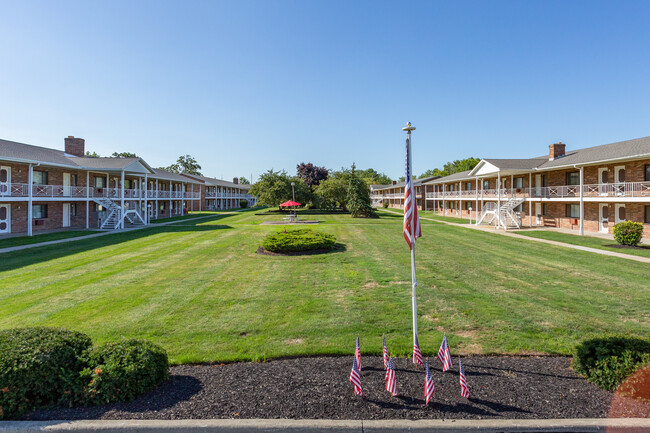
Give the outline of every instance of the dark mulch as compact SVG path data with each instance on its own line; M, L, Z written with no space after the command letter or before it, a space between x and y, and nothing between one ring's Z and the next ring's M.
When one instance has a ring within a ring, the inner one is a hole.
M321 357L278 360L261 363L239 363L224 365L184 365L173 367L171 379L157 389L144 395L132 402L85 408L61 409L33 412L26 418L35 420L86 419L172 419L217 418L395 419L448 418L580 418L616 416L650 417L650 404L618 396L599 389L576 375L570 368L570 357L466 357L463 362L472 395L469 400L461 398L457 365L444 374L437 359L432 359L432 372L436 388L433 401L428 407L423 404L424 368L415 366L406 359L398 359L395 366L399 396L393 397L384 390L383 360L379 357L362 357L363 369L361 373L364 397L353 396L353 387L348 380L353 358L349 357Z
M612 248L628 249L641 250L646 250L650 249L650 246L640 245L635 246L627 245L616 244L612 244L610 245L604 245L605 247Z
M313 255L324 254L336 252L342 252L346 250L345 245L336 243L333 249L323 249L302 251L294 252L278 253L267 250L261 246L255 252L260 255L281 256L292 256Z

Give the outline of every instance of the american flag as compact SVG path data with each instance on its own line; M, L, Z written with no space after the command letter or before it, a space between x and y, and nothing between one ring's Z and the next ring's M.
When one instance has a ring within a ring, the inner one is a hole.
M349 379L350 381L354 386L354 391L355 395L363 396L362 390L359 370L357 364L356 358L355 357Z
M387 368L389 359L385 338L385 336L383 336L383 358L384 368Z
M423 361L419 345L419 343L417 335L416 334L413 350L413 362L414 364L423 365Z
M395 372L394 366L392 357L390 358L387 367L385 380L386 382L386 390L390 392L393 396L397 396L397 390Z
M421 230L416 199L411 195L415 192L411 190L413 187L410 156L410 135L407 135L406 146L406 168L404 206L404 236L409 247L413 249L411 238L413 234L413 242L415 242L415 238L421 237Z
M447 340L445 334L442 342L437 356L441 363L443 367L443 371L446 371L450 369L452 365L452 360Z
M425 372L424 393L426 402L424 403L428 405L430 400L433 396L435 389L428 362L426 362L425 367Z
M359 369L360 371L362 367L361 367L360 348L359 338L357 335L356 344L355 353L354 355Z
M467 382L464 370L462 364L462 362L459 357L460 384L461 388L461 396L466 398L470 398L470 393Z

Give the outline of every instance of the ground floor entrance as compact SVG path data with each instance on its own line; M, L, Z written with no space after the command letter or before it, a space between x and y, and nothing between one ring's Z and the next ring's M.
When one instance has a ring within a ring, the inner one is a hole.
M0 204L0 234L4 234L11 233L11 204Z

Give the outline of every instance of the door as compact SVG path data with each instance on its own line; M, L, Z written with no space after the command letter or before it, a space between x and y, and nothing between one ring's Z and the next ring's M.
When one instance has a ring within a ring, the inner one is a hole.
M535 203L535 224L538 226L542 224L542 204L540 203Z
M626 213L625 204L616 204L615 207L615 223L618 224L618 223L626 220Z
M11 233L11 204L0 204L0 234Z
M63 196L67 197L71 196L71 177L70 173L63 173Z
M62 223L62 227L70 227L70 203L63 203L63 212Z
M0 166L0 196L7 196L11 195L11 167L5 166Z
M615 184L614 189L616 195L625 195L625 166L617 166L614 170L614 180Z
M608 194L608 169L606 168L599 168L598 171L598 184L599 194L605 196Z
M609 217L608 212L608 208L609 210L608 204L604 204L602 203L600 204L599 205L599 231L603 233L608 233Z
M542 175L540 174L536 174L535 177L535 195L536 197L540 197L542 193Z

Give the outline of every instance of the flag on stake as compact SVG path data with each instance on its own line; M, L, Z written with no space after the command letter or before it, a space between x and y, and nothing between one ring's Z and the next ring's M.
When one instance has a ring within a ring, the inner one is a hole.
M394 359L390 358L386 372L386 390L390 392L393 396L397 396L397 390L395 372L394 367L393 360Z
M383 358L384 368L387 368L389 359L385 338L385 336L383 336Z
M356 358L355 358L353 362L353 364L349 380L354 386L354 391L355 395L363 396L362 390L359 370L357 365Z
M430 400L433 396L435 389L428 362L426 362L425 367L425 379L424 386L425 404L428 405Z
M406 241L410 248L413 249L416 238L422 236L417 204L413 195L413 185L411 165L410 144L410 131L408 132L406 142L406 168L405 185L404 208L404 221L403 230ZM410 122L408 126L410 129Z
M413 362L414 364L423 365L423 361L419 345L419 343L417 335L416 334L413 350Z
M461 359L459 358L460 383L461 389L461 396L466 398L470 398L470 393L467 382Z
M443 367L443 371L447 371L451 368L452 364L452 360L447 340L445 334L442 342L437 356L441 363Z
M361 368L360 349L359 337L357 336L356 342L355 355L354 354L358 367L358 369L361 370Z

